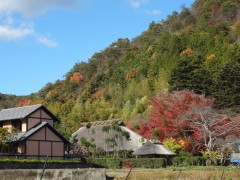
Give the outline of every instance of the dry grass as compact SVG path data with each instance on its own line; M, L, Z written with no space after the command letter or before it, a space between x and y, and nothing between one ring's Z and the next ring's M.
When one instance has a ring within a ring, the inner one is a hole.
M221 180L222 174L223 173L223 180L240 180L240 172L229 171L225 171L224 174L222 171L198 171L194 170L184 171L175 171L168 169L133 169L130 174L128 180L176 180L178 177L178 180ZM122 169L118 170L107 170L107 175L110 177L114 178L114 180L124 180L127 175L129 170L127 169Z

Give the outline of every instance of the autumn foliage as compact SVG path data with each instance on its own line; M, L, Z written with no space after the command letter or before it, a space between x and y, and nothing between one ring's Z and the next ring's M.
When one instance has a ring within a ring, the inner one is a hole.
M138 72L138 69L136 68L132 68L126 75L126 79L128 80L133 79L135 78Z
M173 93L162 92L156 97L151 100L152 108L150 112L151 120L146 124L141 124L139 132L146 138L152 138L152 132L158 130L160 131L159 139L163 141L165 138L172 137L178 140L182 140L187 143L185 149L198 149L202 148L213 149L218 145L220 140L225 139L227 136L236 134L236 129L239 125L237 121L235 121L230 118L225 114L220 114L213 108L214 102L212 99L205 98L203 95L197 95L192 92L188 91L177 91Z
M70 78L70 82L73 83L78 83L83 82L84 78L82 74L79 72L74 72L72 76Z
M180 56L186 55L190 55L194 53L193 52L192 49L188 48L186 49L185 50L181 52Z
M24 98L20 99L20 100L16 106L16 107L20 107L30 105L31 104L31 100L30 100L26 98Z
M107 92L107 88L103 88L103 89L97 91L92 94L92 97L95 98L99 98L103 96L105 92L106 93Z

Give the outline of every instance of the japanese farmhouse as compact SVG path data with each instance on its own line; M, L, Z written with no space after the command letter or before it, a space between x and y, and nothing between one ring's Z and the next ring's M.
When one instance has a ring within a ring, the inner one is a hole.
M31 157L31 156L35 157L48 156L52 158L64 157L65 147L69 142L58 132L54 128L54 123L60 120L55 116L46 108L43 105L39 104L35 105L14 108L6 109L2 109L0 112L0 127L8 128L11 134L7 140L7 142L13 146L13 149L11 153L16 153L25 155L27 157ZM10 131L15 128L15 132Z
M142 146L142 144L147 140L127 127L125 127L125 126L122 119L116 119L112 120L98 121L92 122L90 127L87 127L87 123L83 123L83 126L77 130L77 131L72 134L72 138L76 140L80 143L81 143L80 138L85 137L89 142L93 142L96 146L97 148L101 148L105 151L113 152L111 151L131 150L135 150ZM129 133L130 137L128 140L119 133L110 128L108 132L104 131L104 126L108 126L110 127L114 124L112 123L117 123L121 129L122 131L126 131Z

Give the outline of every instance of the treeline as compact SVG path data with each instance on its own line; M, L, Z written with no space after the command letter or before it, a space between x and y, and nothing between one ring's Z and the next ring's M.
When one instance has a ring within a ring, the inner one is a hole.
M19 101L22 97L14 95L10 95L2 94L0 92L0 110L3 109L5 109L11 107L15 107L15 106Z
M38 92L27 97L18 104L19 106L27 104L41 103L46 105L49 109L61 119L62 123L59 127L60 131L69 134L79 128L81 122L88 122L116 118L122 118L127 121L131 119L147 119L147 114L150 107L149 100L157 95L162 90L171 92L185 89L193 91L198 94L204 94L209 98L216 98L215 105L217 109L229 109L239 113L240 109L240 85L240 49L239 45L240 39L240 22L238 18L240 14L240 2L236 0L197 0L190 9L184 7L180 13L174 11L167 19L156 23L152 22L149 26L148 30L132 40L124 39L120 39L112 44L101 52L96 53L86 62L79 62L67 73L64 80L59 80L54 83L49 83Z

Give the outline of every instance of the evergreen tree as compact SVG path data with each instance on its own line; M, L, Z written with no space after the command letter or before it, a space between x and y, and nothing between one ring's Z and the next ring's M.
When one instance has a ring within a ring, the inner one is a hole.
M209 88L212 84L211 77L209 73L206 69L203 64L203 58L201 55L187 54L186 55L182 55L177 65L173 70L169 80L170 89L171 91L178 90L183 90L185 89L194 91L195 93L209 95Z
M214 85L212 90L213 94L212 94L216 99L216 104L217 108L231 108L240 112L240 62L240 58L238 59L232 60L225 65L216 75L214 79Z

